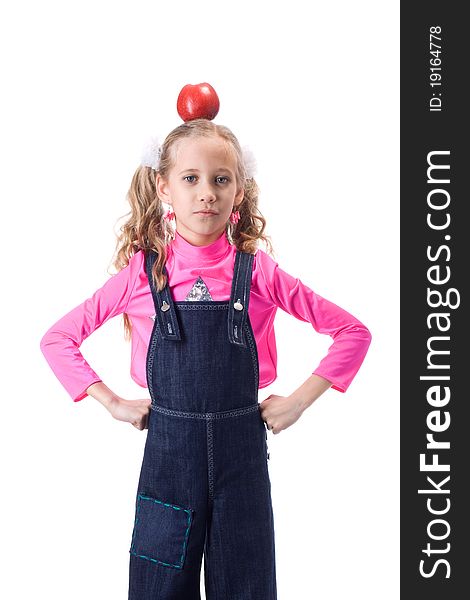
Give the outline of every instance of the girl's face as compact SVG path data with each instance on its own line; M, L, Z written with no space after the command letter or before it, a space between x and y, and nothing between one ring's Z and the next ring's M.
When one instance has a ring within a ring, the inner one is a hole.
M216 240L224 231L232 209L240 204L243 198L244 190L237 190L236 175L236 158L227 143L219 137L182 138L175 146L173 165L166 180L157 172L157 189L159 197L166 203L171 205L176 217L176 230L190 243L197 246L207 245Z

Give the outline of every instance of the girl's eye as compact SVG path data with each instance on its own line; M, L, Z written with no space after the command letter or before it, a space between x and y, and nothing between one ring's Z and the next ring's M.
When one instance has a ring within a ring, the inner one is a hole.
M216 178L218 183L225 183L229 181L227 176L219 176ZM183 179L189 183L192 183L196 177L195 175L187 175L189 176L184 176Z

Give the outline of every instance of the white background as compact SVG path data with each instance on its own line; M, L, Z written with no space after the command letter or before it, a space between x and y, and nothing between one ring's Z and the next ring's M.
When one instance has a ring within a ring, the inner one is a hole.
M125 600L127 592L129 548L134 517L134 500L146 433L116 420L91 396L74 404L46 363L38 345L47 327L100 288L111 274L116 222L129 210L125 197L147 135L165 135L181 122L176 112L176 97L185 83L210 82L219 94L221 107L215 121L228 126L257 156L261 203L280 266L322 295L359 317L370 329L374 338L363 366L346 394L329 389L290 429L268 437L275 524L279 600L395 599L399 597L399 374L398 351L399 295L398 267L399 169L398 134L399 2L236 2L46 1L3 4L0 17L1 82L1 165L3 262L2 307L2 563L1 596L10 600L29 598ZM271 393L289 395L311 374L332 341L279 309L276 319L278 381L260 391L260 401ZM130 345L123 340L122 317L114 318L93 334L80 349L110 388L126 398L146 398L149 393L130 379Z

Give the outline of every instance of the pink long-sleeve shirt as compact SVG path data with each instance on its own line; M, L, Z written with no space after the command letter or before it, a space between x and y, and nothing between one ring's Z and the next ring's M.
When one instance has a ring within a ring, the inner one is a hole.
M273 321L278 307L302 321L309 322L317 332L331 336L333 342L313 373L330 380L334 389L345 392L362 364L371 340L370 332L361 322L349 313L316 293L300 281L287 273L263 250L258 249L254 257L250 300L248 312L257 345L259 364L259 388L266 387L277 378L277 351ZM52 325L41 339L40 347L52 370L73 400L78 401L87 396L86 389L94 383L102 380L85 359L79 349L82 342L110 318L126 312L132 324L130 375L136 383L146 388L146 360L155 314L155 308L145 269L144 252L138 251L130 260L127 266L111 277L91 296ZM224 232L218 239L206 246L193 246L176 231L176 237L169 245L166 265L172 297L176 301L196 298L202 291L203 299L230 300L231 289L236 247L229 242ZM194 285L200 276L204 282L200 284Z

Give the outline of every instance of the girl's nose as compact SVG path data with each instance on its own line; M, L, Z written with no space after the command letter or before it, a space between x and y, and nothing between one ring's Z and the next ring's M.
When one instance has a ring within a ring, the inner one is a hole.
M200 200L203 202L211 202L215 201L215 195L212 193L205 193L200 195Z
M199 191L200 199L203 201L214 201L216 197L215 193L210 185L204 185L206 186L202 186L200 192Z

